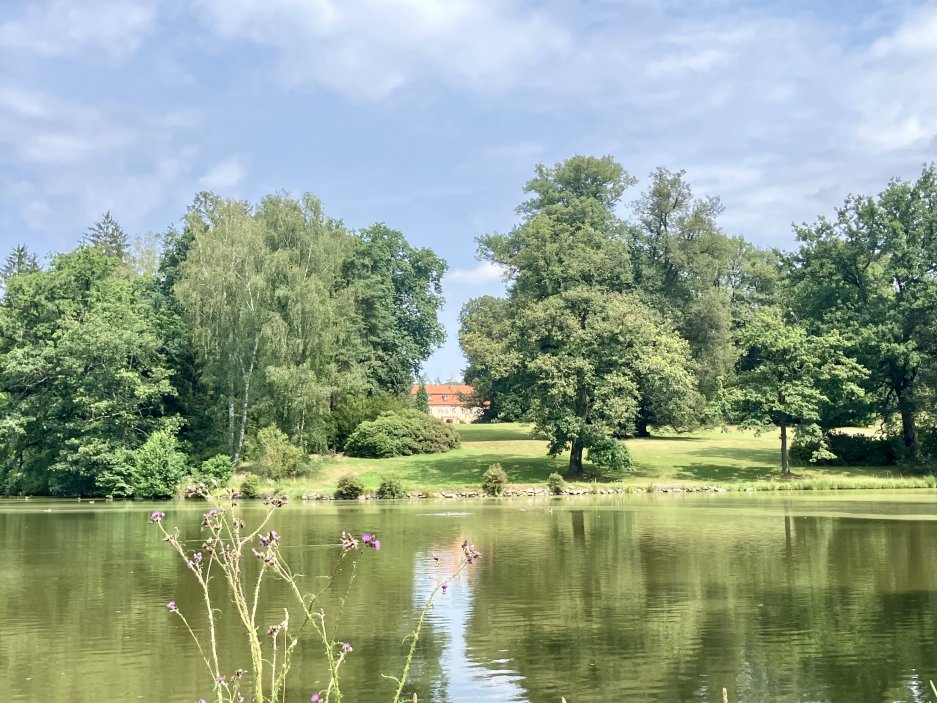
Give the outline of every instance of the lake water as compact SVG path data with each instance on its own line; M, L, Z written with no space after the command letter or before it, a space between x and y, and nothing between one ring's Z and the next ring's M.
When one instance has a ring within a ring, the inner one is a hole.
M273 527L283 534L283 553L301 574L327 574L337 555L337 534L343 529L380 534L384 549L362 554L337 637L355 648L343 672L346 702L390 701L394 684L380 675L399 675L406 649L404 639L429 591L457 560L465 537L484 554L439 600L424 631L409 686L424 701L467 703L522 701L720 701L725 686L731 701L933 701L927 681L937 678L937 493L857 492L835 494L632 496L530 501L376 504L294 503L277 513ZM85 503L0 500L0 701L62 703L154 702L191 703L211 693L189 635L164 606L171 598L200 625L197 594L190 574L146 519L156 507L195 540L204 504ZM287 701L308 701L324 676L314 642L304 640ZM225 656L241 657L236 639L221 642ZM274 608L268 625L280 620Z

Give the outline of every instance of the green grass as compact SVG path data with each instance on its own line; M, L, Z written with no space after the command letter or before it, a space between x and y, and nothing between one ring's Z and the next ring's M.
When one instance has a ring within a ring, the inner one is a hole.
M779 440L776 433L756 434L735 429L725 430L702 430L687 435L665 434L645 439L631 439L627 443L634 462L634 469L622 475L596 477L600 483L615 484L628 490L647 487L716 485L731 490L814 490L848 488L891 488L934 487L933 477L901 477L893 467L793 467L794 478L781 480L779 474ZM375 490L384 475L398 475L408 490L436 491L479 488L484 471L493 463L500 463L508 474L511 484L544 486L551 472L565 473L569 456L548 457L546 441L532 438L530 425L506 423L494 425L465 425L457 427L462 439L462 447L447 453L383 459L361 459L341 456L320 462L312 475L282 482L280 488L293 496L311 492L331 493L342 475L351 474L359 476L369 491Z

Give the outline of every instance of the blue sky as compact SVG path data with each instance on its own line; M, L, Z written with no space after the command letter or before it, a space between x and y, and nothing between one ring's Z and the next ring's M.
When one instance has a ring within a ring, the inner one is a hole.
M163 230L178 219L198 189L253 200L271 191L313 192L331 213L355 229L382 220L449 260L444 318L451 340L426 364L429 377L457 375L464 364L456 340L458 310L467 298L501 290L498 272L474 260L476 235L509 229L534 163L553 163L575 153L612 154L641 182L624 199L636 199L654 166L685 170L697 193L722 196L724 229L763 245L791 246L791 225L829 212L850 192L877 192L894 176L913 177L937 151L937 4L884 0L880 2L579 0L536 2L516 0L4 0L0 6L0 241L4 251L23 241L42 254L73 248L89 224L108 208L133 235Z

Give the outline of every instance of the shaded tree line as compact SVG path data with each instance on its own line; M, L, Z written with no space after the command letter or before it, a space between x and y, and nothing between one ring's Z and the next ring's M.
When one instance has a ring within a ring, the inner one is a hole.
M402 233L380 223L356 232L327 214L314 196L271 195L254 205L201 192L180 223L159 236L161 247L153 248L151 239L131 242L110 212L91 227L76 250L51 256L45 268L24 246L13 249L0 272L0 493L158 495L166 493L134 479L143 464L163 463L180 479L178 455L202 460L222 453L236 466L264 428L308 454L332 450L350 434L349 426L391 407L402 407L425 359L444 341L445 332L437 318L446 263L429 249L413 247Z
M679 430L728 422L780 431L782 473L789 474L788 429L794 430L814 462L832 459L827 440L831 428L877 423L902 446L900 455L912 464L934 450L937 337L937 175L930 165L915 182L892 181L878 197L850 197L833 217L795 228L799 248L792 252L760 249L738 236L728 236L717 223L723 207L717 197L696 197L683 172L656 168L645 191L624 208L624 193L637 182L614 159L576 156L552 167L538 166L524 190L529 197L516 209L521 221L508 233L479 236L479 257L502 267L508 295L473 299L461 311L459 339L469 363L465 374L488 421L529 420L550 443L550 453L570 452L569 474L582 475L584 451L597 469L627 467L627 453L620 440L664 426Z

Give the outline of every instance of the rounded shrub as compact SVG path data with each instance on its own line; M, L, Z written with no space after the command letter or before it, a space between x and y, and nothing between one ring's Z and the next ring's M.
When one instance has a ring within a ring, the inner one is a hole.
M341 499L356 499L364 493L365 489L363 482L356 476L347 475L340 478L335 493L335 497Z
M255 474L248 472L244 476L238 492L245 498L257 498L262 495L263 487L263 482L261 478Z
M214 480L220 485L227 484L233 474L233 467L229 456L222 454L218 454L203 461L195 473L195 477L198 482L209 483Z
M633 466L632 458L627 447L622 441L612 439L597 444L589 450L589 460L595 467L617 473L630 470Z
M483 476L482 487L483 492L489 496L501 496L505 486L508 482L508 478L506 473L499 463L494 463L488 468Z
M274 479L298 475L300 464L304 456L303 450L291 443L287 435L275 425L270 425L261 429L257 434L256 442L258 463L266 475Z
M558 473L555 472L550 474L547 480L547 485L550 492L554 495L559 495L565 490L566 483L563 477Z
M377 490L377 496L382 499L397 499L407 497L407 493L400 478L396 476L384 476Z
M372 458L382 458L417 454L446 452L459 446L459 436L451 426L437 419L414 410L405 410L380 414L375 420L362 422L350 436L345 445L345 453L350 456Z

